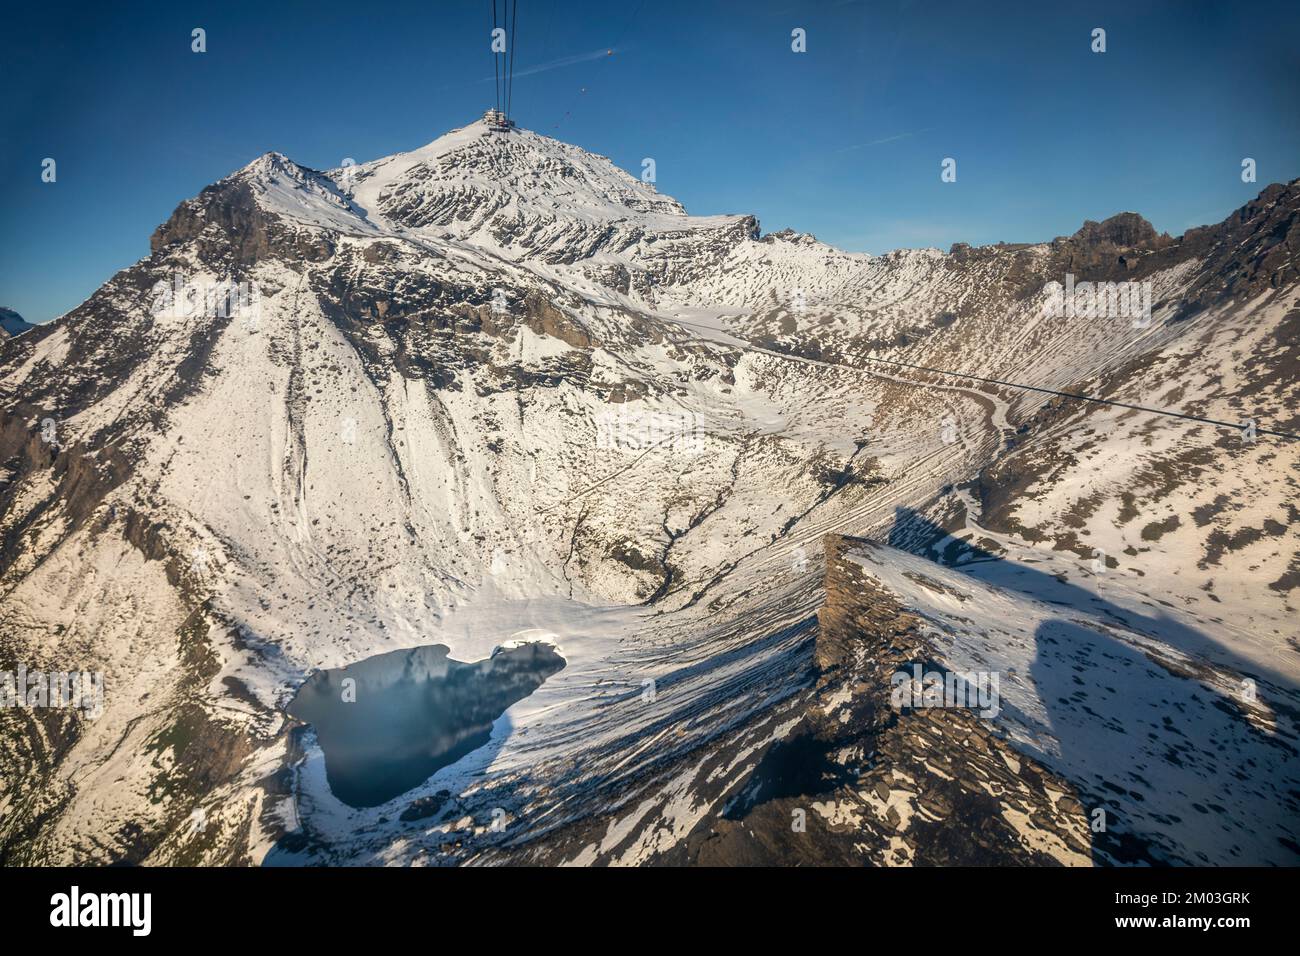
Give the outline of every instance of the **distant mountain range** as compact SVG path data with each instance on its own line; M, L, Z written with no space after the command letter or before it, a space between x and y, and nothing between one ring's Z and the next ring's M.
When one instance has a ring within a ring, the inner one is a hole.
M35 326L27 322L16 311L0 306L0 328L11 337L29 330Z

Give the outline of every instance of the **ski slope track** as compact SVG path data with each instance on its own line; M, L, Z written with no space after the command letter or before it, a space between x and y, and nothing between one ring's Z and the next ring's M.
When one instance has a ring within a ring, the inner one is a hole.
M1126 212L1045 243L851 254L789 230L765 235L752 215L698 216L598 155L521 129L495 133L478 121L410 152L323 172L271 152L185 201L153 234L150 252L61 319L0 340L0 669L103 671L106 705L98 718L70 708L0 707L0 860L8 864L407 865L737 863L1294 864L1300 861L1296 722L1300 712L1300 441L977 381L977 376L1294 434L1300 432L1300 181L1270 186L1224 221L1171 238ZM489 741L382 806L354 809L332 795L316 733L286 712L308 675L393 650L440 643L465 663L528 640L553 643L566 665L496 719ZM890 676L912 666L1000 675L999 712L895 706ZM1150 318L1052 316L1046 288L1071 281L1145 283Z

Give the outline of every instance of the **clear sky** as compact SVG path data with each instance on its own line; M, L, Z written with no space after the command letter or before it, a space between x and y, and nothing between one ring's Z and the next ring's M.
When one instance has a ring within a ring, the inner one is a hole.
M655 158L658 186L698 214L751 212L768 231L791 227L850 250L1048 239L1123 210L1136 210L1170 233L1223 218L1269 183L1300 177L1300 4L1292 2L1029 2L1019 3L760 0L519 0L514 115L520 125L598 151L639 176L643 157ZM148 254L148 236L179 202L269 149L320 169L413 148L477 117L493 101L490 0L258 2L50 2L10 4L0 36L0 299L32 321L47 321L80 303L113 273ZM1258 161L1258 183L1241 182L1242 158ZM194 27L206 29L207 53L190 52ZM791 30L806 29L807 53L791 52ZM941 162L957 159L957 182L941 183ZM41 182L42 159L57 160L57 182ZM1091 32L1106 29L1106 53L1091 52Z

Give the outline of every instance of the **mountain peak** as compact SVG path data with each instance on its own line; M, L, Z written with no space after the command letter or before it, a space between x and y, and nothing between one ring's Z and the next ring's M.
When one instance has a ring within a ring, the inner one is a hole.
M1106 243L1123 248L1152 247L1162 238L1151 223L1136 212L1126 211L1112 216L1100 222L1088 220L1073 234L1072 239L1090 245Z
M419 148L357 166L357 192L366 208L380 207L393 220L408 226L424 225L436 218L445 197L491 196L490 204L543 214L574 214L590 220L611 220L634 214L685 216L687 211L675 200L658 192L651 178L636 179L606 157L514 125L505 128L492 112Z
M288 173L293 174L307 168L301 166L282 153L273 150L264 153L232 174L230 178L256 179L272 176L278 173Z

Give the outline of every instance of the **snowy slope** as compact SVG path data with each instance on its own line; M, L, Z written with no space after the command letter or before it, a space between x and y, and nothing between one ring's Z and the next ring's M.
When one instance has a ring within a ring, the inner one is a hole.
M869 361L873 356L1295 430L1297 185L1276 186L1224 225L1170 240L1120 217L1042 245L849 255L792 232L762 235L753 217L697 217L603 158L524 130L500 135L475 122L414 151L322 173L269 153L182 204L153 236L152 252L67 316L0 345L3 558L0 562L0 662L103 669L110 695L99 722L62 712L2 711L5 754L30 782L4 784L6 858L43 862L488 861L545 844L547 859L644 861L672 851L727 801L687 770L725 757L738 781L796 724L810 684L824 534L865 534L962 570L1001 566L1010 579L986 578L1003 630L982 625L988 655L1042 623L1044 601L1064 600L1094 618L1100 601L1132 615L1123 641L1179 662L1156 675L1185 695L1204 674L1254 676L1271 699L1289 699L1297 681L1295 443L1091 405ZM355 811L331 797L313 736L283 713L307 674L398 648L444 642L457 660L481 660L506 641L539 637L557 643L568 666L504 714L490 743L384 807ZM1151 281L1150 324L1045 318L1042 287L1067 272ZM1234 836L1179 854L1167 829L1148 839L1171 858L1275 862L1274 849ZM1057 758L1028 697L1013 745L1084 787L1087 767ZM1071 583L1065 595L1023 594L1010 568L1038 565ZM445 789L455 800L416 830L400 814ZM921 609L929 594L912 577L883 576L884 586ZM590 848L580 820L610 831L608 853ZM657 822L619 824L614 815L642 802ZM485 823L499 806L519 824L502 836ZM1281 729L1276 776L1295 776ZM1042 654L1053 680L1074 662ZM645 680L657 682L655 706L639 707Z

